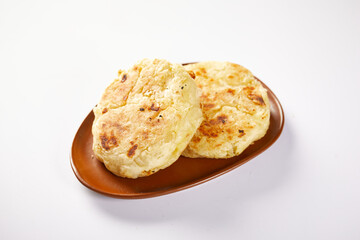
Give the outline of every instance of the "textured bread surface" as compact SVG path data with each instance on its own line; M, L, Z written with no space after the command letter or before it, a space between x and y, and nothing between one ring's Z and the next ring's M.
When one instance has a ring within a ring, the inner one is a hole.
M180 64L172 64L164 60L156 60L143 59L127 71L119 71L118 77L105 90L98 105L93 109L95 116L92 129L93 137L93 150L97 158L105 164L106 168L116 175L129 178L135 178L150 175L169 166L176 161L188 144L203 120L200 105L200 96L194 80Z
M239 65L227 62L218 62L210 61L186 65L185 68L195 74L195 82L202 92L201 99L201 105L204 117L204 120L182 155L187 157L228 158L239 155L251 144L265 135L269 126L270 114L270 106L266 90L250 71Z

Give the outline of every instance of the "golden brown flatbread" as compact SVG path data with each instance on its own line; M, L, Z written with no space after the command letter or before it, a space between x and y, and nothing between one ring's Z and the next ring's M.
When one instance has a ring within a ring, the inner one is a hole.
M116 175L129 178L135 178L150 175L169 166L176 161L191 139L203 120L200 105L199 94L194 81L184 67L178 64L172 64L164 60L154 60L144 59L127 71L120 71L117 79L107 87L98 105L94 108L95 118L92 129L93 137L93 150L97 158L105 163L106 168Z
M198 87L202 90L201 101L202 111L203 109L204 120L182 155L187 157L228 158L241 154L248 146L265 135L269 126L270 112L270 106L266 90L250 71L239 65L227 62L198 62L200 63L186 65L185 68L189 71L194 72L196 76L195 80Z

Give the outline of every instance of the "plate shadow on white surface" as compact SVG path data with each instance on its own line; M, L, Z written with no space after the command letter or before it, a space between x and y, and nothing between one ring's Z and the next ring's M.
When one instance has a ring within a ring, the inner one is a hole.
M94 192L86 188L82 189L89 194L89 199L93 202L94 206L107 215L120 221L129 221L145 223L150 223L177 220L183 220L189 225L216 224L217 227L226 228L232 226L231 222L240 217L247 221L242 213L246 207L247 202L264 194L271 194L271 192L285 183L289 180L294 163L292 160L292 155L294 144L291 126L285 121L283 133L274 145L254 159L235 170L201 185L182 191L171 194L153 198L145 199L137 199L131 200L110 198Z

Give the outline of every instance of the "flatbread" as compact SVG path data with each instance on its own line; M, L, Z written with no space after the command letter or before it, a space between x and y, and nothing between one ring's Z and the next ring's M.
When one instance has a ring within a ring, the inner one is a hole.
M195 79L197 86L202 90L201 103L204 120L182 155L188 157L197 158L201 157L212 158L229 158L240 154L251 144L255 141L263 137L267 131L270 121L270 106L266 90L250 71L239 65L227 62L217 62L212 61L186 65L186 69L195 73Z
M129 178L135 178L150 175L169 166L176 161L188 144L203 120L200 105L199 92L193 79L185 69L180 64L172 64L164 60L154 60L144 59L127 71L119 71L118 78L107 87L99 103L94 109L95 118L92 129L93 137L93 150L97 158L105 164L106 168L116 175Z

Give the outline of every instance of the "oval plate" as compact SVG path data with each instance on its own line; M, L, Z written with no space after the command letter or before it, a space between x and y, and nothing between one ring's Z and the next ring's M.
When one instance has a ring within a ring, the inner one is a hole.
M173 164L169 167L147 177L143 177L136 179L128 179L116 176L106 169L102 162L97 160L93 153L92 148L93 138L91 129L94 118L92 110L81 125L73 141L70 160L73 171L80 182L87 187L97 192L111 197L120 198L146 198L158 196L171 193L189 188L200 184L215 178L240 166L260 154L272 145L278 138L282 131L284 123L284 115L282 107L279 101L273 92L263 83L259 80L267 90L270 103L271 116L270 117L270 126L265 136L247 148L241 155L228 159L219 159L191 158L181 157Z

